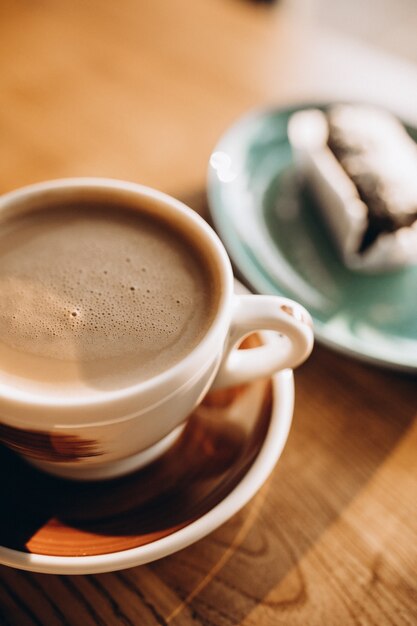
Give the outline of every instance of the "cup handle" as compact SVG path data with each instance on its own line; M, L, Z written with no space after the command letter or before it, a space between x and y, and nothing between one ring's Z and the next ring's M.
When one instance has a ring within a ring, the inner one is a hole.
M270 376L277 371L288 368L294 368L299 365L308 357L311 352L314 342L311 316L302 306L290 299L276 296L253 295L235 295L234 310L228 338L226 342L223 358L212 388L222 388L245 383L257 378ZM257 330L268 330L277 331L282 339L282 346L275 342L267 345L245 350L237 350L236 346L244 337Z

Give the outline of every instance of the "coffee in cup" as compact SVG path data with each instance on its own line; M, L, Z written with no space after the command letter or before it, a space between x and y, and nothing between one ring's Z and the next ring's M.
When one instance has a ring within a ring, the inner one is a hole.
M61 201L38 210L8 215L0 224L0 376L3 381L18 388L40 390L53 394L71 393L83 394L89 386L109 390L123 388L149 379L170 368L192 351L206 333L215 315L219 299L219 286L215 271L201 243L172 219L148 213L145 206L109 202L104 197L100 202L91 200L68 203Z
M302 363L314 345L310 317L304 308L290 299L263 295L235 295L231 263L221 242L206 222L189 208L166 194L140 185L107 179L81 178L40 183L6 194L0 200L0 440L42 470L67 478L89 480L118 477L151 462L169 448L182 431L190 414L212 385L218 388L244 383ZM252 331L263 330L277 331L277 341L248 350L236 350L238 343Z

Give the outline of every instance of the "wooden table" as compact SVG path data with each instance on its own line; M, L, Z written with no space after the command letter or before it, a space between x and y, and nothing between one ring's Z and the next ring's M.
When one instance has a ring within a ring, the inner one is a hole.
M22 625L235 625L256 626L297 625L411 625L417 623L417 407L415 378L362 364L317 346L311 359L296 372L296 411L288 445L271 478L247 507L211 535L179 553L152 564L113 574L65 577L33 574L0 567L0 623ZM0 6L0 192L34 181L72 175L100 175L140 181L176 195L201 212L205 210L205 176L208 157L218 137L235 118L249 108L315 96L368 95L404 111L417 101L414 69L311 26L307 18L285 3L274 7L238 0L133 0L4 2Z

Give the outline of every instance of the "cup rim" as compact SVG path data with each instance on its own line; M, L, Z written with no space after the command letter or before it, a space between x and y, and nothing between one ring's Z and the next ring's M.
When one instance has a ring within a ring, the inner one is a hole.
M194 362L198 362L201 355L207 351L209 344L219 336L227 334L231 316L231 304L233 293L233 274L231 264L220 238L204 219L184 203L166 193L138 183L105 177L69 177L34 183L6 193L0 197L0 212L12 203L22 202L29 197L60 189L71 189L75 191L89 189L121 191L134 196L151 199L177 213L199 230L209 248L210 253L214 253L221 281L218 308L208 329L197 345L179 362L147 380L117 390L88 392L85 396L73 397L69 394L58 397L54 396L48 397L47 392L36 393L23 391L5 383L0 383L0 401L11 401L13 405L26 406L63 409L68 408L94 407L153 393L175 379L182 379L184 385L190 381L183 376L187 370L195 372ZM161 396L161 401L170 393Z

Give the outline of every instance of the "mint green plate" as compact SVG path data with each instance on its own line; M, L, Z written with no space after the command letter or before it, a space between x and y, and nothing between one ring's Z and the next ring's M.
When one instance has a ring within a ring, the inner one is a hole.
M381 275L365 275L347 270L339 260L311 199L299 185L287 136L287 123L291 114L301 107L259 111L241 118L221 139L211 155L208 176L208 199L214 226L222 239L238 272L254 290L261 293L283 295L294 298L305 306L313 316L317 340L341 352L378 364L405 370L417 371L417 266ZM408 128L411 135L417 140L417 128Z

